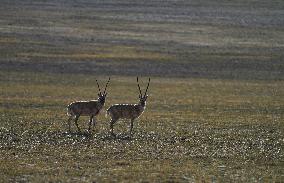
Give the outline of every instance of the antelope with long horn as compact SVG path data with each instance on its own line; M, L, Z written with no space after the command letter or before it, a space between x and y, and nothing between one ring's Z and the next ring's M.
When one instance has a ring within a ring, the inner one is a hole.
M107 116L108 114L111 118L110 125L110 131L112 135L114 135L113 131L113 127L116 122L120 119L131 119L130 130L129 132L131 137L132 133L134 120L140 117L144 111L146 107L146 101L148 97L147 93L150 82L150 77L149 79L147 87L145 92L143 96L142 94L138 80L138 76L137 78L137 82L139 91L139 100L138 104L117 104L113 105L107 109Z
M99 84L97 80L96 81L99 91L97 100L83 101L77 101L72 103L67 106L67 114L69 117L68 122L69 132L71 132L71 121L74 120L75 122L75 124L79 132L81 131L78 125L78 122L77 122L80 116L88 116L90 117L89 122L89 126L88 130L90 133L92 124L92 122L94 127L96 123L96 119L95 117L97 116L104 106L107 94L106 89L107 91L107 87L110 81L110 78L109 78L105 86L103 93L101 91Z

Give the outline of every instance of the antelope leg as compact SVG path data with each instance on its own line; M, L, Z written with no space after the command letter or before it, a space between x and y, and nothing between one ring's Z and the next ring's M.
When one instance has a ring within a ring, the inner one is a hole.
M68 130L70 134L71 132L71 121L73 117L74 116L70 116L67 122L68 124Z
M80 116L81 115L76 115L75 120L75 124L79 132L81 132L80 128L79 127L77 122Z
M110 131L112 135L114 135L113 130L114 123L118 120L116 119L111 119L110 124Z
M91 128L93 120L93 115L91 115L90 118L89 122L89 126L88 130L90 133L91 129Z
M130 130L130 137L132 134L133 126L134 120L135 119L131 119Z

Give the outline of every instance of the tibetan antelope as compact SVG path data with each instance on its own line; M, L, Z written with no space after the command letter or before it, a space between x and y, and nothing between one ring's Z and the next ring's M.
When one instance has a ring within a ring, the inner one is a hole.
M72 103L67 106L67 114L69 117L68 122L69 132L71 132L71 120L73 119L75 120L75 124L79 132L81 131L79 127L77 122L80 116L90 116L89 125L88 131L90 132L91 130L92 122L94 127L95 126L96 120L95 118L99 113L103 107L104 106L107 94L106 90L108 85L110 81L110 77L107 82L103 93L101 92L99 84L97 80L96 81L99 91L97 100L83 101L77 101Z
M138 104L117 104L113 105L107 109L107 113L105 113L111 117L110 126L110 131L112 135L114 135L113 130L114 123L120 119L129 119L131 120L130 129L130 136L132 135L133 125L134 120L140 116L142 114L146 107L146 103L147 97L148 97L147 92L150 82L150 78L145 92L143 96L142 94L138 80L138 76L137 78L137 82L139 91L139 100Z

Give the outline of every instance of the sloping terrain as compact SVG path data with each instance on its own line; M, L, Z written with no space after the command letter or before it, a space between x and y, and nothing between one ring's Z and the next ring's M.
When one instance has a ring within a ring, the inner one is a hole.
M264 1L244 1L232 2L220 1L216 2L206 1L73 1L64 1L2 1L0 15L1 70L13 70L39 72L74 73L94 73L108 75L146 75L176 77L246 79L279 79L283 80L283 53L284 37L283 28L284 24L283 5L281 1L268 2Z

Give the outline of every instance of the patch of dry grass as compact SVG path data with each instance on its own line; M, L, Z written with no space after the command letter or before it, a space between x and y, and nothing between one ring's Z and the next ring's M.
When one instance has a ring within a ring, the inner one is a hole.
M116 138L111 137L108 133L109 128L108 121L103 114L98 116L98 122L95 130L91 136L86 133L78 134L73 123L73 134L66 133L66 105L72 101L92 99L96 98L97 89L93 76L85 75L64 75L14 72L1 74L1 85L0 108L1 128L0 132L1 140L1 177L8 181L39 181L43 180L58 181L106 181L110 180L125 181L142 181L141 176L146 181L223 181L228 180L245 182L250 181L269 180L278 181L282 179L283 139L283 82L213 80L199 79L175 79L153 78L151 83L147 108L142 117L135 122L135 135L131 138L127 137L129 122L120 120L115 126ZM136 103L138 94L135 78L114 76L111 81L106 107L114 103ZM79 124L83 129L87 129L88 118L80 117ZM100 82L105 81L106 77L97 77Z

